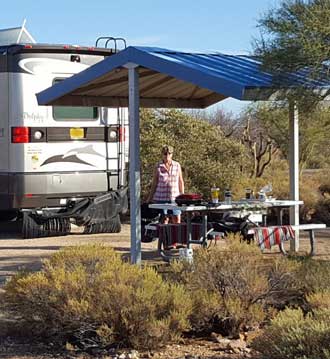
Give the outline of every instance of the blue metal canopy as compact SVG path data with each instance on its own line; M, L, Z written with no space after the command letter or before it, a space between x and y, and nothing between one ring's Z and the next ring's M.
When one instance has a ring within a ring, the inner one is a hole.
M129 47L126 49L109 57L86 70L42 92L37 95L39 104L75 105L116 107L128 105L128 71L125 65L132 63L138 65L141 107L159 107L204 108L228 97L232 97L240 100L249 100L264 99L274 92L274 81L272 75L260 69L260 62L249 56L226 55L219 53L193 53L181 52L158 48L138 47ZM296 84L303 81L305 74L296 74L290 78L290 82Z

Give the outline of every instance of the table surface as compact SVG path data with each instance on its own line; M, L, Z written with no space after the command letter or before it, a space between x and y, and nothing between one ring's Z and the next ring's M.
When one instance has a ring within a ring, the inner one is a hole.
M183 205L179 206L175 203L149 204L149 208L157 209L178 210L187 212L192 211L224 211L228 210L257 209L265 209L275 207L289 207L297 205L302 205L304 201L284 200L275 200L270 200L263 201L255 200L248 200L232 201L232 205L225 204L224 202L220 202L216 205L211 204L205 205Z

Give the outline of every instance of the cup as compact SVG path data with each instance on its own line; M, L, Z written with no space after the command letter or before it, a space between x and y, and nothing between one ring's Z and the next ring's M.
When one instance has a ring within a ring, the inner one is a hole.
M212 187L211 190L211 199L212 203L216 203L215 204L219 203L220 189L216 187Z

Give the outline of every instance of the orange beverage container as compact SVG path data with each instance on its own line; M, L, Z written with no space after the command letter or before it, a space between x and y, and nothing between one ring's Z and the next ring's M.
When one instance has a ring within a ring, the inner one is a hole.
M220 190L219 188L214 186L214 187L211 188L211 199L212 203L219 203Z

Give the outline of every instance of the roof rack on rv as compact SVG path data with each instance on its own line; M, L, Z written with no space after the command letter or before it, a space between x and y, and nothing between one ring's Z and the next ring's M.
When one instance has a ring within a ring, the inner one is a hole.
M107 36L98 38L94 47L89 46L89 47L74 45L48 44L38 43L35 40L25 27L26 19L21 26L12 28L0 29L0 53L11 53L13 54L19 52L62 52L73 51L79 53L88 53L93 52L93 53L107 56L118 52L119 48L118 44L122 43L122 49L126 49L126 39L119 37L113 37ZM103 46L98 47L98 45L101 40L105 41ZM112 41L114 45L114 49L108 46Z
M30 53L66 53L89 54L102 55L107 56L112 55L116 53L114 49L108 48L104 48L88 47L73 45L51 44L44 44L40 43L32 44L27 44L22 43L18 44L14 44L3 46L0 45L0 54L5 53L13 55L19 53L29 52Z
M25 27L25 23L26 21L24 19L23 25L19 27L0 29L0 46L7 46L13 44L18 44L20 43L33 44L37 42L35 40Z

